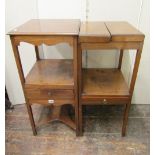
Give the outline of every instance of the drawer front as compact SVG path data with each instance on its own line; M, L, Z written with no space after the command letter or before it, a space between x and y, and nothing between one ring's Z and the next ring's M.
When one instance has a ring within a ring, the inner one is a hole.
M45 100L60 99L74 99L74 94L73 90L66 90L50 89L27 89L25 90L26 96L28 99L37 100Z
M28 99L29 104L35 104L50 105L54 105L58 106L59 105L70 104L75 105L75 100L73 99L38 99L40 100L34 99Z
M126 98L123 98L119 97L121 98L117 97L106 97L104 98L87 98L81 99L81 104L86 105L104 105L119 104L125 104L129 102L130 100L130 98L126 97L128 98L124 97Z

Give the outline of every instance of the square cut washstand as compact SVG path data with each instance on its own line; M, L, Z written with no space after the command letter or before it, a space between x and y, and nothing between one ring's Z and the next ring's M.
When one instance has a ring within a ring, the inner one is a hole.
M61 20L39 19L33 19L16 28L9 33L11 40L14 54L22 86L25 97L28 112L33 132L35 136L37 133L37 127L56 120L60 121L64 123L76 131L77 136L78 134L78 111L77 74L77 42L79 30L80 20ZM38 46L44 44L49 46L58 44L60 43L66 43L73 47L73 59L71 60L41 59L39 55L39 51ZM24 77L23 70L18 47L22 41L34 45L36 54L36 62L26 77ZM35 124L32 108L32 104L40 104L46 106L53 109L51 115ZM68 104L72 106L75 112L75 119L73 120L69 117L68 113L67 108L61 108Z
M125 136L129 110L130 108L132 96L137 75L144 39L144 35L139 31L128 23L126 22L91 22L82 22L80 29L78 42L78 60L79 62L78 67L79 73L78 71L79 91L79 125L80 135L84 134L83 133L82 120L83 119L82 115L83 105L104 105L121 104L125 106L123 121L122 130L122 136ZM87 52L91 52L91 50L100 50L103 49L116 49L120 51L119 62L118 67L114 68L104 69L106 68L82 68L82 51L87 50ZM123 53L127 49L136 49L136 57L131 80L129 88L126 82L121 70L122 63Z

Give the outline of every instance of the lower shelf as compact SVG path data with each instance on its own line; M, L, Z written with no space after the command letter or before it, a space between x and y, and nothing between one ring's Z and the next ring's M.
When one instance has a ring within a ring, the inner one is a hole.
M56 106L52 105L47 107L50 109L51 109L51 113L50 113L43 118L44 119L39 119L38 123L36 125L37 128L41 128L39 127L46 125L51 122L55 121L59 121L65 124L74 130L76 130L75 120L73 121L69 115L67 106Z
M82 91L82 98L87 98L92 97L90 98L97 97L110 97L108 96L115 97L121 97L119 96L125 97L129 96L129 90L126 82L121 71L117 69L83 69L83 74Z

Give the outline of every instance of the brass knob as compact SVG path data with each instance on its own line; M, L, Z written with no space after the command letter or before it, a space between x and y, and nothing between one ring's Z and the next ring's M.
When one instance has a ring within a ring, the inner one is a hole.
M100 103L104 104L108 104L107 100L106 99L102 99L104 100Z

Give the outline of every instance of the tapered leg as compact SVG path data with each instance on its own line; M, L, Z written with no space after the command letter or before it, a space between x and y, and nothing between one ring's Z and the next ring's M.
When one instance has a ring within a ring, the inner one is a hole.
M79 127L79 136L82 136L83 135L83 131L82 120L83 119L82 112L82 104L81 100L82 88L83 87L82 82L82 51L81 46L82 45L78 44L78 104L79 106L78 110L79 120L79 125L78 123Z
M82 106L83 105L79 104L79 136L82 136L83 134L83 119Z
M74 86L75 90L74 88L75 98L75 116L76 130L76 135L79 136L79 116L78 107L79 109L78 100L78 53L77 49L78 51L78 45L77 47L78 41L78 37L74 37L73 52L73 56L74 70Z
M79 115L78 104L78 102L76 107L75 105L75 116L76 130L76 136L80 136L79 125Z
M31 105L30 105L26 103L27 108L30 121L33 132L34 137L36 134L37 136L36 126L35 128L35 123L32 111Z
M13 36L9 37L11 38L11 41L14 54L15 58L18 71L22 87L24 93L24 88L25 80L22 66L19 52L18 45L17 43L16 45L16 43ZM33 134L35 135L37 134L35 126L35 124L32 111L31 107L27 102L26 104L27 108L29 117L31 123L32 131L33 129ZM25 98L26 100L26 95ZM25 96L25 93L24 94Z
M130 102L126 104L125 107L123 120L122 133L123 138L126 134L126 129L128 121L128 116L130 108L131 103Z

